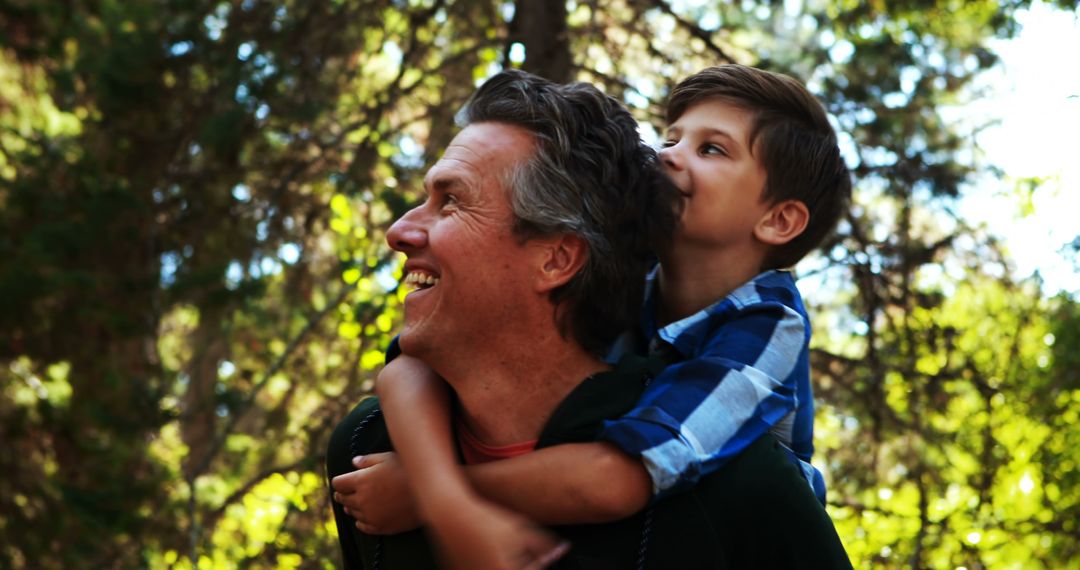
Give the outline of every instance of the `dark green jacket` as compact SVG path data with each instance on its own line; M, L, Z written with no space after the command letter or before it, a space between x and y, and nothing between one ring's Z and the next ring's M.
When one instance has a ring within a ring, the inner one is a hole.
M702 479L692 490L664 499L642 513L613 523L556 527L552 530L572 542L572 550L555 568L645 568L668 569L721 568L852 568L830 519L786 453L769 435L759 440L724 468ZM614 371L594 375L581 383L556 409L540 437L537 447L594 440L603 420L619 417L634 406L647 380L657 372L657 364L638 357L626 357ZM363 535L337 503L333 503L346 568L368 569L437 568L430 546L422 532L416 531L385 537ZM352 471L351 456L392 450L376 398L363 400L335 429L329 445L327 465L329 478Z

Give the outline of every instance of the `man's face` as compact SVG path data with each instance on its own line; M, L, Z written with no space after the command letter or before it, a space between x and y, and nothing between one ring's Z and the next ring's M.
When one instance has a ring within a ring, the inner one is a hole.
M669 127L660 157L666 172L674 181L684 196L684 208L681 221L675 232L673 246L694 245L729 247L753 240L753 227L770 207L762 198L766 176L765 170L751 151L749 138L752 117L749 112L718 99L709 99L691 106Z
M386 237L390 247L407 255L404 271L405 283L417 288L406 296L404 325L400 337L402 351L426 359L438 356L440 350L466 349L491 337L513 316L515 307L529 290L525 246L512 232L514 220L504 179L510 168L528 159L534 151L533 135L518 127L497 123L479 123L468 126L454 138L442 157L428 172L424 182L427 198L424 203L408 212L393 224Z

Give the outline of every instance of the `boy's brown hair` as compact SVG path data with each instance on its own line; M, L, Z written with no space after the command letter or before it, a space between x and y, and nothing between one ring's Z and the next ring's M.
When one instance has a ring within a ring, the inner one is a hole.
M767 173L762 199L772 203L793 199L803 202L809 211L809 220L804 232L789 242L774 248L765 261L765 269L789 267L822 243L846 210L851 196L851 175L840 154L835 132L829 123L824 107L801 83L787 76L737 64L728 64L705 69L686 78L673 89L667 106L667 122L673 123L692 106L709 99L718 99L752 113L749 147Z

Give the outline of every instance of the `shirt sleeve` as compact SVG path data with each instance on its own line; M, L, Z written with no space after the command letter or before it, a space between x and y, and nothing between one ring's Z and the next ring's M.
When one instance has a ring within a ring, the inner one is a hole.
M696 357L668 366L650 383L637 406L622 418L605 422L600 437L631 455L641 457L653 481L654 499L693 485L701 477L715 471L796 410L796 388L792 374L807 343L807 323L797 311L778 302L763 302L711 317L722 320Z

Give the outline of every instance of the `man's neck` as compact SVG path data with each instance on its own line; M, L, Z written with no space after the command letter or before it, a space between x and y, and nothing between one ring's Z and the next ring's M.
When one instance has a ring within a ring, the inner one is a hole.
M553 327L547 334L529 334L527 339L515 341L497 332L489 342L469 353L467 359L446 358L437 363L431 363L456 393L462 421L479 440L488 445L500 446L538 438L552 413L562 400L588 376L609 368L603 361L588 353L575 343L562 338Z
M661 326L687 317L713 304L750 280L761 272L766 250L753 244L743 248L729 248L719 252L714 248L674 244L662 258L658 276L659 298L657 321Z

